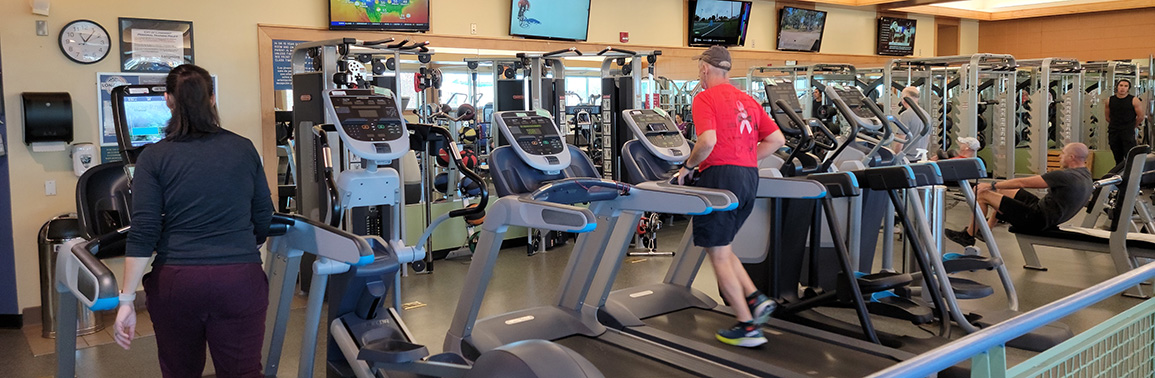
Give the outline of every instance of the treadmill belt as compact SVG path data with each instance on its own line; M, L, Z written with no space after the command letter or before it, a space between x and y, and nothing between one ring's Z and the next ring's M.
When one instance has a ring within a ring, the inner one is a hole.
M591 338L579 335L553 341L569 348L587 359L607 377L652 377L656 378L675 377L696 377L697 375L640 355L633 351Z
M730 328L735 322L734 318L714 311L695 308L691 308L645 319L646 325L661 331L705 343L715 344L729 352L772 364L778 367L807 375L826 377L862 377L897 364L896 360L799 335L792 332L782 332L769 327L763 329L768 342L760 347L756 348L733 347L721 343L714 338L718 329Z

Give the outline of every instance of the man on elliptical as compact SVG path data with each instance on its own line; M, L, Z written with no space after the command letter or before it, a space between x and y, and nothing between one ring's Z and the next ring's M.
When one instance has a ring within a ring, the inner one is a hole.
M713 46L697 57L699 76L704 91L695 96L692 106L697 141L676 178L679 184L696 168L700 171L697 186L729 190L739 199L739 207L733 211L715 212L693 218L693 241L696 246L703 247L710 257L721 294L731 306L738 321L733 327L717 331L716 338L726 344L753 348L767 342L760 327L768 321L777 304L757 290L742 264L732 250L732 241L753 208L758 181L757 161L772 154L785 144L785 139L775 122L769 117L758 102L729 83L728 73L732 66L729 52L721 46Z

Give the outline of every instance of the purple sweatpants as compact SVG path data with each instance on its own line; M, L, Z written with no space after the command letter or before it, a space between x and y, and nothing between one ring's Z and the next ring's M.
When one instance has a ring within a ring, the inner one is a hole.
M266 310L268 306L268 281L260 264L232 264L228 265L201 265L197 266L163 265L152 270L143 280L148 309L155 331L161 370L165 378L201 377L204 371L206 342L211 353L217 377L261 377L261 359Z

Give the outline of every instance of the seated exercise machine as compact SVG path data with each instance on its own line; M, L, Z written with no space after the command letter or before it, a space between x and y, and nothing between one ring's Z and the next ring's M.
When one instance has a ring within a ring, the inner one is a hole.
M1133 231L1129 215L1134 213L1138 206L1142 178L1144 177L1150 146L1136 146L1128 153L1125 166L1120 175L1097 181L1095 185L1101 188L1113 186L1119 187L1115 205L1110 210L1108 229L1104 230L1096 228L1069 226L1064 226L1040 232L1025 233L1012 227L1010 231L1015 235L1026 263L1025 268L1036 270L1047 270L1042 264L1034 246L1045 246L1094 252L1110 253L1117 272L1121 274L1139 266L1138 258L1155 258L1155 235ZM1141 285L1127 291L1122 295L1140 298L1150 298ZM1105 197L1106 192L1101 192L1099 198Z
M551 116L544 112L507 111L495 114L495 123L511 144L492 151L490 163L495 189L502 198L491 206L467 279L443 350L459 352L468 359L506 343L531 339L551 340L568 347L590 360L599 370L621 376L756 376L601 325L597 318L599 298L610 291L609 281L595 280L595 275L605 274L604 264L621 264L642 212L655 210L675 214L702 214L733 209L736 200L730 192L701 189L693 191L675 190L656 185L632 185L600 178L592 162L573 146L566 145ZM562 276L556 301L549 305L500 314L477 320L500 247L497 243L509 226L563 229L564 224L571 230L590 231L579 235ZM523 215L536 213L526 209L548 206L568 207L576 203L589 203L589 209L582 212L586 218L549 211L542 217Z

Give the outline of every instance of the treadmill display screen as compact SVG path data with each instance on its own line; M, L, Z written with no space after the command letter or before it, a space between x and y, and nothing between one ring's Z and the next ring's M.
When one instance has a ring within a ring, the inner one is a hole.
M639 127L644 127L645 137L655 146L661 148L673 148L681 146L685 143L683 137L669 118L652 111L648 111L634 112L632 110L630 116Z
M125 96L121 105L128 133L128 138L133 148L157 142L164 138L166 128L171 117L171 112L164 97L160 94L155 96Z
M379 142L396 140L404 136L404 126L398 112L395 101L391 97L379 96L368 97L346 96L330 96L334 110L346 134L356 140L371 142Z
M797 114L801 114L802 108L792 83L787 81L782 83L765 85L765 93L772 109L771 114L778 125L789 125L792 121L775 103L779 100L786 102L787 106Z
M833 88L840 98L841 97L848 107L860 118L867 119L876 118L874 114L867 108L864 102L866 100L864 95L856 89Z
M508 126L508 130L523 151L531 155L555 155L563 152L563 142L551 119L530 113L509 113L502 115L504 123Z

